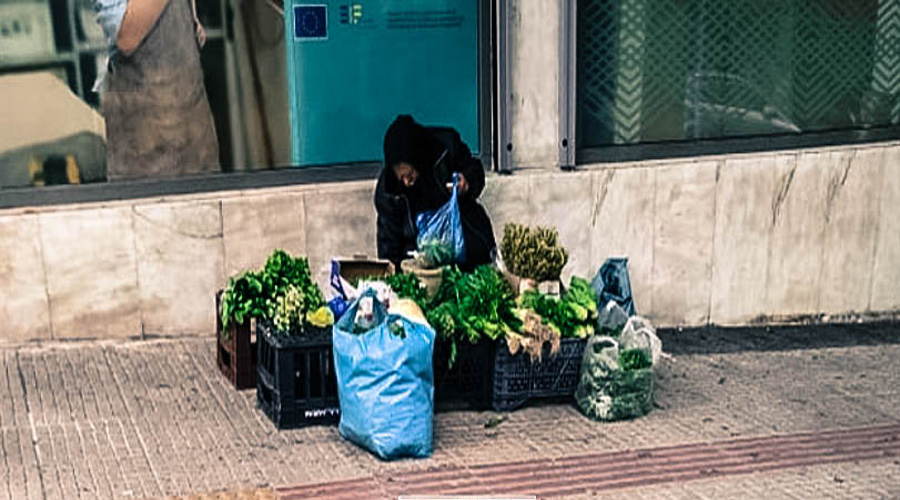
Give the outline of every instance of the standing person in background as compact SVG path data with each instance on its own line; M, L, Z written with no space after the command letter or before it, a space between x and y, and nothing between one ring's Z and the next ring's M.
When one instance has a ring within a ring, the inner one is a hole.
M111 181L219 172L218 145L203 79L199 49L205 41L205 34L197 19L195 0L94 0L94 7L109 44L110 57L95 86L95 91L101 91L101 110L106 121L107 141L107 179Z
M436 209L450 201L453 173L459 173L459 206L466 248L466 260L458 266L464 270L470 270L479 265L494 262L496 244L489 216L477 200L485 186L485 175L481 161L474 157L455 129L440 127L425 127L417 123L408 115L399 115L389 127L384 138L384 166L377 182L375 197L377 216L377 237L378 257L394 263L396 269L400 269L400 262L408 257L409 252L416 249L416 218L420 213Z

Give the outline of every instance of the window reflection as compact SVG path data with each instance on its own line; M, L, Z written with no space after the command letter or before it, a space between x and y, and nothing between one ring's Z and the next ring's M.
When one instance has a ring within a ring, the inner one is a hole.
M900 46L895 38L900 26L900 0L801 0L779 1L739 0L578 0L578 135L580 148L668 141L779 135L888 126L900 123Z
M103 182L270 168L290 164L290 140L285 89L283 20L274 2L255 0L187 0L0 0L0 108L4 109L4 124L0 132L0 188ZM202 49L197 42L198 25L206 32ZM135 13L129 24L127 8L130 4ZM230 28L224 24L229 15L234 21ZM228 14L229 9L238 9L241 15Z

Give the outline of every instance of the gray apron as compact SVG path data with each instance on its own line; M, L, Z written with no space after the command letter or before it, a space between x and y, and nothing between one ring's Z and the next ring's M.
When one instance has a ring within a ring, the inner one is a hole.
M109 181L178 176L202 173L220 172L217 140L205 89L194 25L194 16L188 0L169 0L157 22L130 57L118 54L112 59L101 104L107 127L107 177Z

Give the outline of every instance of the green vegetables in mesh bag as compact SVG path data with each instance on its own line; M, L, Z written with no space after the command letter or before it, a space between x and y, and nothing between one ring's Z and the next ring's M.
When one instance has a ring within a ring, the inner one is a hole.
M418 264L427 269L432 269L455 263L464 262L466 255L466 248L461 216L459 211L458 190L459 174L454 172L451 198L447 203L436 210L421 213L416 216Z
M575 395L577 406L584 415L595 420L610 421L630 419L642 416L650 412L653 406L653 371L651 353L643 349L620 349L619 343L611 337L595 336L588 340L582 364L581 377Z

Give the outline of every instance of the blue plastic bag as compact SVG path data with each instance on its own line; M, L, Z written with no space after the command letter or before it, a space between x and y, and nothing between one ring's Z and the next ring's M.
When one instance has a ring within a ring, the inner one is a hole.
M616 301L630 317L636 315L627 266L628 258L608 258L600 268L592 281L592 286L599 300L598 308L602 310L610 300Z
M429 457L433 448L433 424L434 388L432 360L435 332L428 324L415 322L402 316L388 314L385 308L369 290L350 306L333 328L333 346L341 414L339 431L342 436L386 460L404 457ZM354 334L354 325L360 301L368 299L373 301L372 320L376 326L362 334Z
M451 197L447 203L435 211L425 212L418 215L416 222L418 234L417 239L417 249L427 266L432 268L450 264L463 262L467 256L458 200L458 173L454 173Z
M328 307L329 307L333 314L335 318L341 318L348 306L346 300L342 297L336 296L326 303Z

